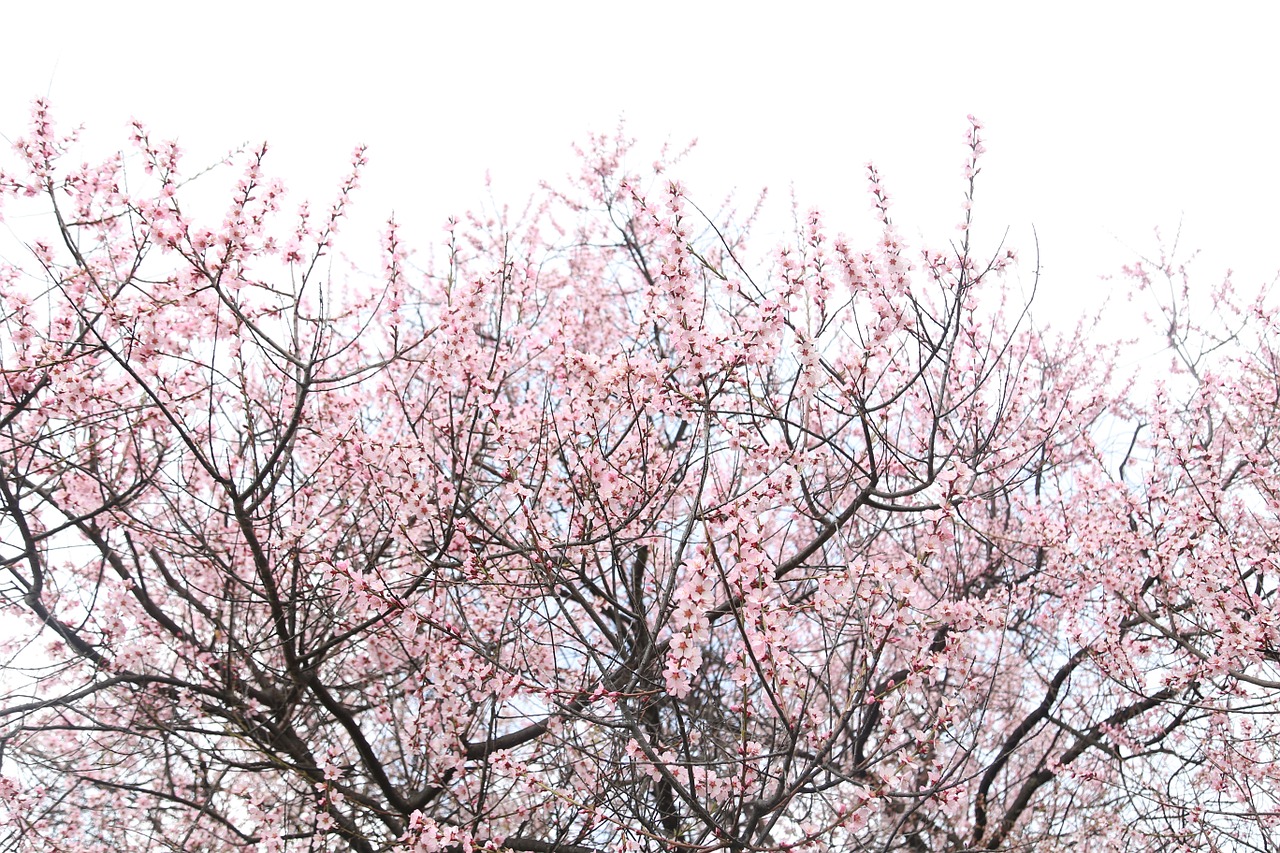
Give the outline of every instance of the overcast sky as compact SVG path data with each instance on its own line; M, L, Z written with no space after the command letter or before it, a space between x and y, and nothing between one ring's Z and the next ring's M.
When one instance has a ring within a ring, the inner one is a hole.
M519 203L540 178L557 179L571 167L570 144L590 131L613 129L621 116L644 145L700 139L685 176L693 195L714 202L730 186L750 195L765 185L783 206L793 188L803 207L822 206L833 230L870 233L862 165L874 159L897 200L896 218L907 232L941 244L957 218L966 113L985 120L988 152L978 193L977 236L997 243L1004 230L1028 258L1036 228L1049 298L1097 300L1106 292L1097 278L1155 246L1152 228L1183 229L1183 245L1203 248L1206 280L1230 264L1249 285L1273 279L1280 264L1280 192L1277 21L1255 11L1264 5L1145 3L718 3L677 2L405 3L113 2L5 5L0 63L0 130L11 139L23 131L29 99L47 94L64 124L86 123L91 144L120 145L130 117L139 116L161 137L178 137L199 164L245 142L272 141L272 168L300 193L328 198L356 141L371 146L362 206L382 218L392 209L428 243L447 215L483 203L485 170L491 171L498 199Z

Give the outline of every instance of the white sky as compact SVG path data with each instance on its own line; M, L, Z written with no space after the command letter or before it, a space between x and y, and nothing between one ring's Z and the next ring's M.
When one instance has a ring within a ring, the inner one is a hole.
M139 2L8 3L0 15L0 131L12 138L23 132L30 98L48 93L63 124L85 123L93 143L123 145L130 116L141 118L159 137L179 137L195 167L244 142L272 141L271 168L300 194L328 201L356 141L371 145L361 209L380 220L393 208L419 246L435 240L445 216L484 203L484 171L491 170L497 198L519 205L538 179L559 179L571 166L570 143L615 126L622 115L643 145L701 140L685 175L694 197L715 204L727 188L737 186L745 199L765 185L783 210L793 185L802 207L821 206L832 229L870 235L862 165L873 158L897 200L895 217L909 237L921 229L935 245L952 238L960 199L966 113L985 120L988 152L978 192L977 237L992 246L1008 226L1011 244L1032 257L1031 225L1040 233L1046 306L1099 301L1107 290L1096 279L1155 246L1152 228L1183 229L1183 245L1205 249L1200 269L1206 283L1230 265L1247 286L1271 280L1280 267L1279 62L1275 20L1262 4L1108 3L748 3L646 2L409 3Z

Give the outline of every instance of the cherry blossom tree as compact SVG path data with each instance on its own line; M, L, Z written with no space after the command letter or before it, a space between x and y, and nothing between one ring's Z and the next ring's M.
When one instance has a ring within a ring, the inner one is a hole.
M958 230L936 247L911 247L896 226L879 173L867 168L874 217L863 239L832 235L818 212L803 214L792 242L762 256L749 240L752 215L700 209L664 157L647 169L622 135L591 138L577 174L516 216L505 210L453 220L431 257L413 256L394 220L385 225L376 276L346 271L337 243L365 156L360 148L332 206L287 208L262 148L233 156L221 214L202 214L219 171L191 183L179 148L136 125L126 152L80 166L40 101L0 180L13 247L0 271L0 517L5 665L0 702L0 837L6 850L699 851L1069 849L1264 849L1277 816L1276 709L1280 654L1275 611L1280 360L1272 303L1238 296L1228 279L1201 309L1185 267L1162 257L1127 271L1172 364L1154 383L1119 374L1122 346L1036 328L1015 285L1035 278L1006 247L970 242L982 125L970 120Z

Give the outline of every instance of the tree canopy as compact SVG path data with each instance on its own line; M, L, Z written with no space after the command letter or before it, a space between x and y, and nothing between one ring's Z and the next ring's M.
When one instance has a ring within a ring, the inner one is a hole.
M597 136L581 149L581 171L517 214L460 217L429 257L414 255L396 222L386 223L375 284L345 285L338 239L365 155L361 148L331 207L288 206L262 149L234 155L222 218L201 216L179 147L136 125L128 149L101 162L81 163L41 102L0 175L0 214L16 239L0 264L0 556L5 658L0 685L0 850L709 851L1260 849L1277 819L1277 430L1280 385L1274 301L1238 295L1228 277L1203 300L1173 256L1133 265L1126 278L1149 311L1141 334L1164 342L1157 377L1124 374L1130 351L1091 330L1039 328L1019 293L1039 272L972 226L983 131L971 118L956 194L959 228L932 246L914 246L896 225L878 172L867 168L873 215L858 238L834 234L816 210L799 217L793 240L764 255L750 242L752 216L700 207L663 160L644 167L627 138Z

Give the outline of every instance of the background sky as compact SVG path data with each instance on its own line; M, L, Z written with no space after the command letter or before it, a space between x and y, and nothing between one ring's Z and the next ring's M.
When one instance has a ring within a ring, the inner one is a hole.
M693 196L713 204L733 186L746 198L765 186L783 214L793 191L803 207L820 206L832 230L872 236L863 173L874 159L896 201L895 217L905 233L939 245L955 236L968 112L984 120L988 150L976 200L976 237L994 246L1006 231L1029 268L1035 227L1041 247L1043 315L1101 303L1110 287L1098 279L1158 247L1152 229L1182 230L1182 246L1204 250L1199 268L1206 284L1230 265L1247 287L1271 281L1280 267L1278 25L1257 4L1097 3L1043 4L848 2L765 4L674 2L419 3L416 8L384 2L65 2L6 5L0 16L0 129L10 140L23 132L30 99L47 94L63 124L86 124L87 144L107 150L125 143L129 117L140 117L160 137L178 137L194 168L244 143L272 142L271 168L300 196L329 200L357 141L371 146L360 210L377 222L393 209L419 245L435 240L446 216L484 204L486 170L498 200L520 204L540 179L557 180L572 168L571 142L617 126L620 116L644 146L700 140L684 174Z

